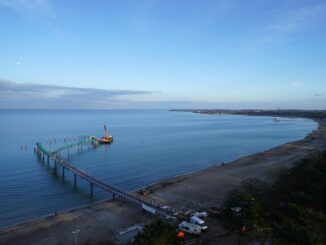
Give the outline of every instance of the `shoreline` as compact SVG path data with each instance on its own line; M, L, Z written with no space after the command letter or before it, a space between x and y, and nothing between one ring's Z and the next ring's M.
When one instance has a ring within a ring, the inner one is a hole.
M270 160L270 158L281 158L279 163L275 165L275 161L272 161L266 173L259 176L262 180L271 183L276 175L281 171L290 168L299 161L313 154L326 150L326 121L324 121L308 118L318 123L317 128L308 134L302 139L288 142L263 151L259 152L233 160L224 164L213 164L212 166L196 171L172 177L154 184L147 186L146 189L152 192L152 197L157 197L158 200L162 201L162 195L163 195L170 191L168 186L174 185L183 182L188 181L189 187L191 184L189 180L197 182L191 179L196 177L203 178L204 175L208 175L219 171L224 175L226 170L234 172L235 168L247 168L264 164L256 162ZM233 188L226 188L230 191L238 186L243 178L239 178L236 184L232 184ZM296 149L302 151L301 153L297 152L290 152ZM315 144L313 144L316 139L322 141ZM166 202L170 203L171 201L168 196ZM256 177L256 173L251 176L247 177ZM216 202L216 204L221 204L221 202ZM179 195L183 196L180 192ZM266 167L265 165L260 167ZM273 172L269 171L273 169ZM250 161L253 163L248 163ZM166 188L163 192L162 190ZM222 200L224 199L224 194Z
M168 182L173 179L185 177L189 175L196 174L211 168L220 166L225 164L229 164L242 158L257 154L263 152L268 151L274 148L294 141L291 141L278 145L255 153L243 156L225 162L211 163L210 166L201 167L195 170L193 170L179 174L173 175L169 177L156 181L135 189L130 192L138 193L142 190L146 190L158 185L162 183ZM114 200L111 198L107 198L103 199L97 200L90 202L58 210L55 211L58 213L65 213L73 211L78 209L82 209L87 208L100 203ZM0 230L10 228L21 224L28 223L38 220L43 218L52 217L54 212L48 213L24 220L11 224L3 226L0 226ZM241 114L221 113L223 114L201 112L190 110L169 110L172 111L178 111L190 113L204 114L215 115L237 115L245 117L260 116L260 115ZM313 131L318 130L319 125L318 121L312 118L305 118L294 116L288 118L293 118L300 119L298 118L307 119L317 123L318 125L315 130L314 130L309 133L303 138L295 141L298 141L304 140L307 136L313 132ZM272 121L272 116L268 115L261 115L263 116L270 117ZM286 116L281 118L287 118Z
M286 143L258 153L239 158L223 165L216 165L196 171L172 177L146 186L145 189L150 190L150 197L173 207L184 210L201 209L220 205L228 191L237 187L242 179L249 177L259 177L269 182L281 171L292 166L300 160L312 154L326 149L326 122L310 118L318 123L318 127L303 139ZM84 242L88 241L113 240L119 242L115 232L122 228L137 224L146 224L156 218L149 215L144 215L140 209L119 201L105 199L89 204L72 208L68 210L60 211L57 216L48 215L20 223L0 228L0 243L9 244L61 244L73 242L71 231L76 228L84 231L79 239ZM53 239L53 243L49 243L48 239ZM82 219L86 224L80 225Z
M192 175L200 174L201 172L217 167L224 165L232 164L234 162L246 157L252 156L260 153L265 152L292 142L302 141L315 131L319 129L319 121L315 119L311 118L305 118L313 121L318 124L317 128L309 133L303 138L298 140L286 142L286 143L269 148L268 149L244 156L225 162L216 163L212 163L210 166L201 168L180 174L175 175L143 186L131 191L138 194L142 190L159 189L161 185L162 185L175 179L186 178L191 178ZM94 205L100 204L104 202L109 202L114 200L111 198L104 198L106 199L96 200L96 201L83 204L55 211L59 214L72 212L81 209L89 208ZM27 219L19 222L4 226L0 226L0 236L1 234L1 230L6 229L17 226L21 224L29 223L43 219L54 216L53 213L46 213L48 214L41 215L34 218ZM204 114L217 115L219 114L211 113L183 110L170 110L173 111L180 111L193 113ZM260 116L258 115L236 114L224 113L226 115L254 116ZM293 116L288 118L303 118L301 117ZM281 118L286 118L285 116Z

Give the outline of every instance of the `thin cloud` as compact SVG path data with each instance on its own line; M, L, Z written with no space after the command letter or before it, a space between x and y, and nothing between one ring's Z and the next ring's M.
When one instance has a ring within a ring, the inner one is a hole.
M306 7L302 8L281 13L282 14L275 14L276 17L269 23L260 28L256 33L255 43L262 43L271 42L279 39L287 35L297 32L311 29L321 17L325 14L326 10L326 4L321 4L323 5L318 5Z
M325 9L325 5L317 5L319 6L315 6L303 8L298 10L292 11L286 13L281 17L282 21L279 23L271 24L273 25L268 26L269 29L274 30L278 32L290 32L299 30L303 27L307 26L308 25L319 15L323 13Z
M0 5L2 5L20 13L24 15L35 15L50 18L55 18L55 12L49 0L0 0Z
M290 83L290 87L301 87L304 83L301 81L294 81Z
M282 87L285 89L298 89L303 87L304 86L304 82L300 81L293 81L288 83L287 83Z
M60 108L67 106L71 106L75 108L96 108L97 106L104 107L108 107L112 104L129 102L124 99L119 99L120 96L134 95L147 95L153 93L149 91L129 90L110 90L90 88L80 88L50 85L30 84L24 84L12 82L13 81L0 80L0 100L2 107L13 108L21 107L26 108L42 107L55 108L59 107Z

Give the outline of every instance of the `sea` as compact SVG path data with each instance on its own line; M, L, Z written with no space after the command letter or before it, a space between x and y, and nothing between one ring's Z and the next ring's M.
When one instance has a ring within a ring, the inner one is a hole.
M64 180L60 167L55 173L52 161L48 168L34 153L35 144L40 141L47 149L56 149L63 145L76 140L78 136L92 136L103 137L105 125L114 139L113 144L94 147L85 145L80 153L75 149L60 153L74 165L92 175L130 191L138 189L150 184L175 176L203 169L211 166L229 162L238 158L266 150L291 141L300 140L318 127L317 123L309 119L297 118L281 118L281 122L275 122L273 117L264 116L220 115L197 114L197 113L163 110L0 110L0 227L8 226L60 211L67 210L101 200L111 198L110 194L94 187L94 195L91 200L89 184L83 180L77 178L77 190L74 189L73 175L66 170Z

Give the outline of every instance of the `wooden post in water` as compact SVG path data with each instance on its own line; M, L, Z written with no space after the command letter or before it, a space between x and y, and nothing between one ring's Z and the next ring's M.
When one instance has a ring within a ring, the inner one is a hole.
M92 200L93 196L93 183L90 182L90 197Z
M64 181L65 173L65 169L62 165L62 178Z
M49 166L49 158L50 158L48 154L47 156L47 166Z
M57 163L55 159L54 162L54 171L56 175L57 169Z
M77 187L77 174L74 174L74 189L78 188Z
M45 155L43 151L42 161L43 159L43 165L44 163L44 155Z

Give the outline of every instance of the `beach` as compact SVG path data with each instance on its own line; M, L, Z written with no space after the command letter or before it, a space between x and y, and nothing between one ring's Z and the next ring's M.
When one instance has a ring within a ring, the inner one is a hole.
M191 204L196 208L208 207L221 205L226 193L238 186L243 179L253 177L257 177L266 182L271 182L280 171L291 167L295 163L313 153L321 151L326 149L326 122L319 120L319 128L308 135L302 140L287 143L265 151L245 157L239 159L223 165L213 166L197 172L169 179L149 187L153 192L153 197L164 202L183 208L188 208L187 205Z
M310 155L326 150L326 121L317 121L319 125L318 129L307 135L304 139L284 144L271 149L224 164L219 163L203 170L171 178L145 188L150 192L149 196L165 204L182 211L203 210L213 206L217 207L221 205L227 193L238 186L243 179L251 177L256 177L271 183L277 174ZM73 231L80 230L78 234L78 244L96 244L101 241L112 241L123 244L138 232L136 228L157 219L149 214L144 214L139 208L118 200L113 201L109 200L100 202L84 207L78 208L65 212L61 212L31 221L0 229L0 244L74 244L74 236ZM220 238L218 234L219 228L213 228L207 233L207 243L219 240L221 244L226 243L228 238ZM213 220L208 223L211 227L215 224Z

